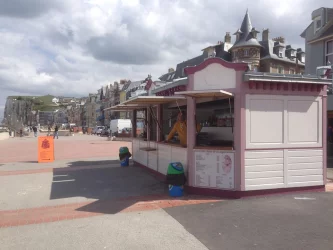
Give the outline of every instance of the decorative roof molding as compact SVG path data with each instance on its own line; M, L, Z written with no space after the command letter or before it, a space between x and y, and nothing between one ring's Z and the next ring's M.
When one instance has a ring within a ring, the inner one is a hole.
M152 94L156 94L157 93L171 88L174 87L185 85L189 84L188 83L188 78L186 77L187 78L183 78L175 80L172 82L167 83L164 85L158 88L153 89L151 92Z
M316 76L310 75L287 75L283 74L267 73L263 73L257 72L259 73L250 72L252 73L244 73L244 81L246 82L251 81L255 81L276 82L281 82L298 83L311 84L328 85L332 85L332 80L330 79L323 79Z
M200 64L195 66L185 68L184 70L186 75L190 75L202 70L208 66L215 63L222 65L224 67L228 68L233 69L236 71L246 71L248 68L248 64L246 63L234 63L228 62L220 58L215 58L209 58Z

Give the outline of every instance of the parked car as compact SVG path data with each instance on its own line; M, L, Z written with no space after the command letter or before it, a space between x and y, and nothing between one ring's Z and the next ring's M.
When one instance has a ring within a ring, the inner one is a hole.
M104 127L101 132L100 135L101 136L109 136L109 132L110 134L109 129L108 127Z
M97 126L93 129L92 134L95 135L100 135L102 131L104 128L104 126Z
M130 134L132 132L132 128L130 127L126 127L122 129L122 134Z

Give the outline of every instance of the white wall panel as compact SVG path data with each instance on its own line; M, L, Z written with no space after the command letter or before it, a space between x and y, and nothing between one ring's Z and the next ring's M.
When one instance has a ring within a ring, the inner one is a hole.
M166 145L158 144L158 172L159 172L165 175L167 174L167 169L170 162L172 162L172 157L171 146Z
M171 158L172 162L178 162L182 163L184 170L184 171L187 175L187 148L171 147Z
M272 151L245 151L245 190L254 190L276 188L280 188L284 186L284 157L283 150L276 150Z
M323 149L287 149L281 150L275 150L245 151L245 190L255 190L279 188L300 187L322 185L324 184L323 179Z
M265 99L249 99L248 106L249 114L247 117L246 121L250 123L249 130L250 137L249 138L249 144L283 144L283 132L284 100L276 100L269 98Z
M249 149L289 148L322 147L322 98L317 96L293 96L271 95L256 95L248 94L246 97L246 148Z
M140 150L140 148L147 147L147 142L143 141L139 141L139 147L136 146L136 150L134 154L135 155L134 160L139 163L145 166L147 166L148 160L148 155L146 151Z
M323 150L313 149L305 149L303 150L287 150L287 164L288 174L287 178L288 180L287 187L297 187L317 185L324 185L323 166Z

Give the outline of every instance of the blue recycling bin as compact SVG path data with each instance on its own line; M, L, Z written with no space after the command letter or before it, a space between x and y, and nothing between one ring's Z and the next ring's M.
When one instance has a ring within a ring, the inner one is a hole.
M181 186L169 185L169 195L172 197L181 197L183 196L184 190L183 186Z
M129 166L129 157L124 157L126 158L123 158L120 162L121 167L125 167Z

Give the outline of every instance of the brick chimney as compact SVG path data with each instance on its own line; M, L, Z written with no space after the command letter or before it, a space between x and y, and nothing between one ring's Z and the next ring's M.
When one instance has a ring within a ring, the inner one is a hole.
M264 29L262 33L262 41L268 41L269 39L269 29Z
M169 73L176 71L172 68L169 68L168 70L168 74Z
M224 41L226 43L231 43L231 37L230 32L226 32L225 38Z
M277 42L284 43L285 43L285 38L281 36L279 37L273 38L272 40Z

